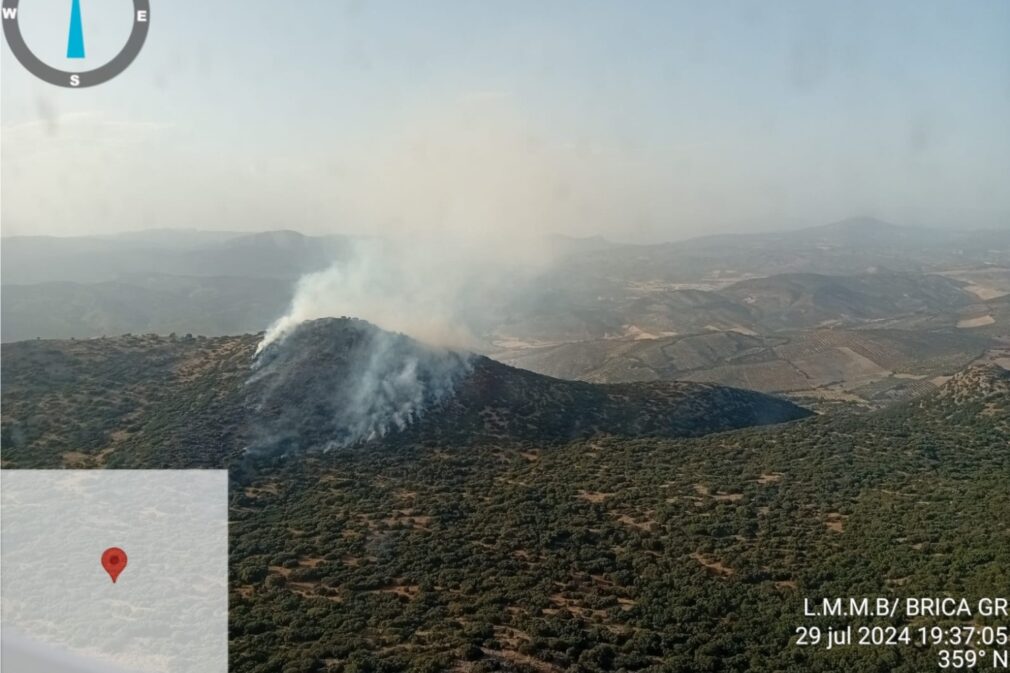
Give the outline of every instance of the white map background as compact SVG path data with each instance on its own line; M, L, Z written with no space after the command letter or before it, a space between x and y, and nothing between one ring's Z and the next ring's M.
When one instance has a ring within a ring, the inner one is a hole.
M102 663L136 673L227 673L227 472L219 470L2 470L0 478L0 599L5 645L12 645L7 636L51 648L63 671L90 670L93 664ZM127 566L114 585L99 562L103 551L112 546L122 547L129 557Z

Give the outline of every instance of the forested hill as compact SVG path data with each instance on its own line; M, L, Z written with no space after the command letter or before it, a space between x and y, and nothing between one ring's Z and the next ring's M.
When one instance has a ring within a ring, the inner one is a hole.
M3 358L4 460L8 466L207 467L228 465L246 451L255 456L351 447L379 441L384 445L437 441L466 445L485 440L559 442L596 435L679 437L798 419L810 415L803 408L771 396L707 384L670 382L603 385L565 381L514 369L483 357L429 348L402 335L387 333L361 320L314 320L256 356L259 335L213 338L134 336L88 340L22 342L5 345Z
M510 367L485 357L427 347L406 336L386 332L366 322L344 318L306 322L285 339L267 348L257 361L250 386L257 421L271 441L285 443L284 450L330 447L383 438L400 444L406 441L447 441L461 446L489 439L557 442L596 435L691 437L716 431L795 420L810 414L788 401L753 392L705 384L672 382L603 385L561 380Z

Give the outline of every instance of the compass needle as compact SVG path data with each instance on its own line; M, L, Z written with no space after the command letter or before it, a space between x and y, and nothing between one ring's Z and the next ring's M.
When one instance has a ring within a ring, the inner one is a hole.
M67 51L67 58L81 59L85 57L84 39L80 5L80 0L73 0L71 13Z
M132 28L125 44L111 60L90 69L59 69L48 64L38 57L26 43L19 24L18 6L21 0L0 0L2 7L2 24L4 36L11 50L19 62L35 76L53 85L71 88L87 88L106 82L124 71L134 60L140 52L145 42L150 24L150 0L132 0ZM70 59L85 59L84 34L80 0L73 0L72 4L66 57Z

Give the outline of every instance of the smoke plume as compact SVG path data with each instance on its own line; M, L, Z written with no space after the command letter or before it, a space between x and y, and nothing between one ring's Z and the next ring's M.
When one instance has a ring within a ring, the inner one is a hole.
M352 240L350 252L326 269L300 278L287 312L268 327L259 348L253 381L266 391L281 390L332 415L330 446L343 446L404 428L450 395L454 384L467 370L466 359L436 351L441 348L480 350L486 345L483 326L553 262L547 234L588 222L605 212L600 200L606 192L595 174L569 150L542 142L531 126L493 97L466 101L438 114L418 115L344 171L340 194L348 195L343 207L353 225L340 229L339 234L373 226L387 234L383 238L359 237ZM316 380L317 385L301 390L287 382L293 368L313 377L317 373L300 365L319 356L320 343L296 338L305 321L338 316L360 317L381 328L407 334L434 348L420 357L378 332L354 344L353 357L342 370L340 380ZM266 432L273 444L284 443L304 420L270 412L274 399L296 407L295 399L282 400L272 393L259 399L261 417L275 422Z
M445 349L427 347L405 336L381 330L364 321L346 318L305 322L296 327L283 340L266 346L258 355L248 386L252 407L255 412L254 442L249 448L250 454L285 454L310 449L326 451L380 439L393 432L405 430L423 414L437 408L452 397L457 381L470 371L469 357Z
M436 345L478 347L483 314L503 304L514 291L552 266L553 256L548 234L581 228L605 215L608 190L583 156L542 139L532 124L496 97L463 100L445 109L417 112L389 133L386 140L364 151L351 149L340 161L338 193L346 220L334 226L333 233L359 233L349 254L324 271L308 275L299 282L288 311L267 330L263 346L277 340L302 320L347 314L365 319L383 328L399 331ZM382 238L368 236L369 231L383 231Z

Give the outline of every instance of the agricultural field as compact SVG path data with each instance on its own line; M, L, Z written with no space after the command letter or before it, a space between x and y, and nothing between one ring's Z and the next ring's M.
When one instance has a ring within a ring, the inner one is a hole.
M934 330L858 329L835 328L781 333L763 337L724 331L649 340L606 340L503 353L498 356L505 362L551 375L594 381L623 381L677 379L708 382L805 398L843 399L863 405L878 406L934 388L932 380L957 371L972 362L984 359L1002 343L995 337L972 330L942 329Z

